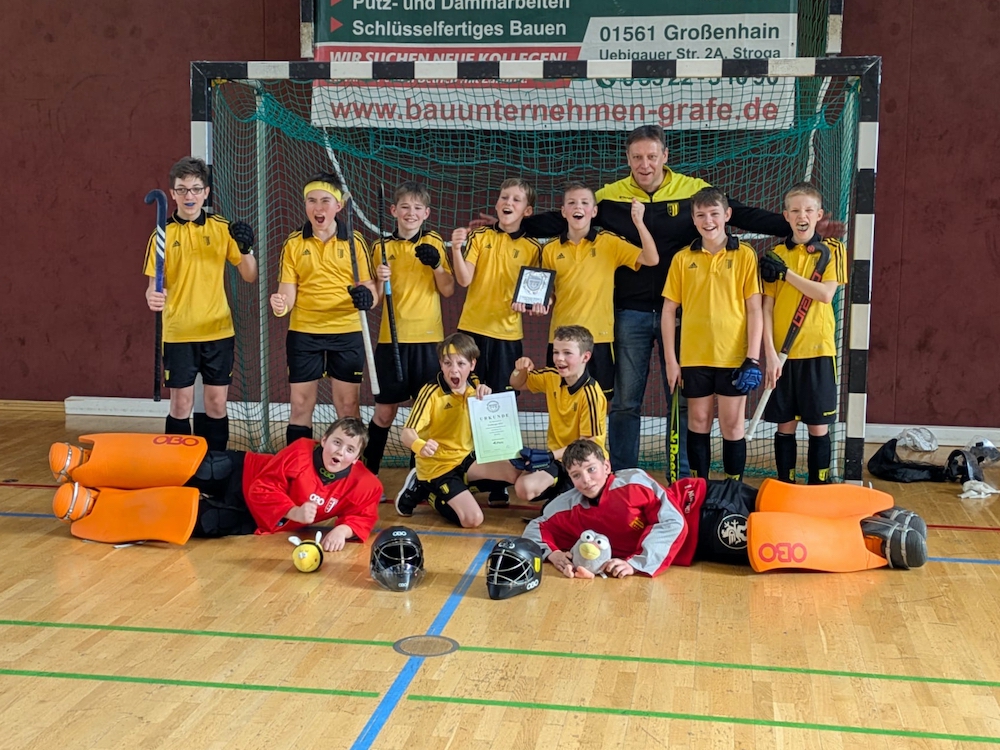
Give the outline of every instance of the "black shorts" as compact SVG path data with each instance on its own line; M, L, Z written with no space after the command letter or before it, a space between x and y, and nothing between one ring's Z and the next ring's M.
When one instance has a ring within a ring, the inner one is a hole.
M460 526L461 524L456 512L447 504L451 499L469 490L467 474L469 469L475 461L475 453L470 453L461 463L437 477L428 481L418 481L417 486L420 496L425 497L431 507L449 522Z
M714 395L734 397L745 396L732 383L735 368L701 367L682 367L682 395L688 399L708 397Z
M286 352L288 365L289 383L298 383L315 381L327 376L344 382L361 384L365 358L363 339L361 332L333 334L312 334L289 330L286 339Z
M595 378L609 401L613 395L615 371L614 345L610 342L595 343L591 359L587 365L588 372ZM554 366L553 351L553 344L549 343L547 348L546 359L546 366Z
M247 505L242 489L243 467L245 456L243 450L208 453L203 464L214 459L216 463L213 476L202 476L201 468L185 485L199 489L199 503L196 523L192 533L194 537L209 538L237 535L246 535L254 533L258 527ZM226 473L219 470L222 465L227 465Z
M234 359L235 336L229 338L206 342L176 343L163 343L163 351L164 383L169 388L185 388L194 385L196 376L201 373L204 385L221 386L231 385Z
M403 379L397 381L392 344L378 343L374 355L381 393L373 398L378 404L399 404L416 397L422 387L436 378L440 368L437 352L437 343L400 343L399 348Z
M553 460L546 468L538 470L549 475L552 479L552 485L540 494L535 500L550 500L567 491L574 487L565 468L561 461L557 460Z
M805 359L787 360L764 412L764 420L779 424L797 420L809 425L834 424L837 420L837 398L838 392L835 361L833 357L819 357Z
M481 383L488 385L494 393L512 390L509 384L510 378L514 370L515 362L523 356L522 340L507 341L465 331L459 331L472 337L480 351L476 366L474 371L478 377Z

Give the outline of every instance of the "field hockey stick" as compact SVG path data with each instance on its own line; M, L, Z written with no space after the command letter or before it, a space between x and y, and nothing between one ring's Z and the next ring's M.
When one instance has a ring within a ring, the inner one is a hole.
M805 321L813 299L803 294L788 329L779 354L779 363L782 367L787 360L789 352ZM818 242L811 247L820 254L809 280L816 281L821 281L831 256L830 248L824 242ZM764 390L746 432L745 438L748 443L752 441L756 428L763 417L763 413L773 391L773 387Z
M162 190L154 189L147 194L144 199L146 204L156 203L157 215L155 247L155 292L163 293L164 283L165 234L165 228L167 217L167 199L165 194ZM155 316L155 343L153 400L157 402L161 400L162 341L163 333L162 311L156 311Z
M403 380L403 376L395 314L390 279L384 281L385 305L387 311L396 379L400 384ZM388 262L385 247L385 235L382 229L382 221L386 218L385 205L385 187L380 182L379 191L379 229L382 264L388 266Z
M668 482L672 484L680 479L680 406L679 402L680 394L680 383L675 386L672 396L669 424Z
M374 356L368 323L367 311L358 310L367 364L369 372L372 392L376 396L380 394L380 389L375 366ZM353 198L348 196L345 200L346 224L354 284L357 288L360 284L356 245L353 228Z

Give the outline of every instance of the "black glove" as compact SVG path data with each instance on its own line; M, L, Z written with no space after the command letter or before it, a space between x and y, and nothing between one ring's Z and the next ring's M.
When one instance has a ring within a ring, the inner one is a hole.
M759 266L761 278L767 282L774 282L785 279L788 269L786 264L776 252L772 251L768 251L759 261Z
M348 290L352 300L353 305L360 311L366 311L372 308L374 304L374 298L371 291L368 287L361 285L353 287L349 287Z
M236 243L239 249L240 253L245 255L250 253L254 244L255 238L255 234L253 229L248 223L240 221L229 225L229 230L230 236Z
M762 381L762 373L759 366L759 361L751 358L746 358L741 366L732 372L732 384L741 394L747 394L759 386Z
M522 448L517 458L510 459L510 463L519 470L524 471L536 471L547 468L553 461L554 457L552 451L530 448Z
M441 264L440 250L432 245L425 243L421 243L415 247L415 255L420 262L436 270Z

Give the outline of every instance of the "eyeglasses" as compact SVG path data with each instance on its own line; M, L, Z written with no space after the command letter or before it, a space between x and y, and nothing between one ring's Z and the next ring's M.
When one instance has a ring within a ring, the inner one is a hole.
M189 188L181 187L177 187L172 190L180 196L186 196L190 194L195 196L199 196L206 190L205 186L197 186Z

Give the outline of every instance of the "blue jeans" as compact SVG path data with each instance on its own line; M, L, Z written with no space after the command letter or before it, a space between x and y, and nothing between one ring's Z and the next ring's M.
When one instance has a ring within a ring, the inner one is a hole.
M641 409L649 376L650 361L655 343L661 369L663 391L669 404L671 396L667 387L659 311L641 311L616 308L614 328L615 356L615 390L610 409L608 438L611 464L614 470L638 466L641 414ZM687 401L680 397L680 476L690 476L687 454ZM667 456L669 456L669 434L665 434L664 441Z

